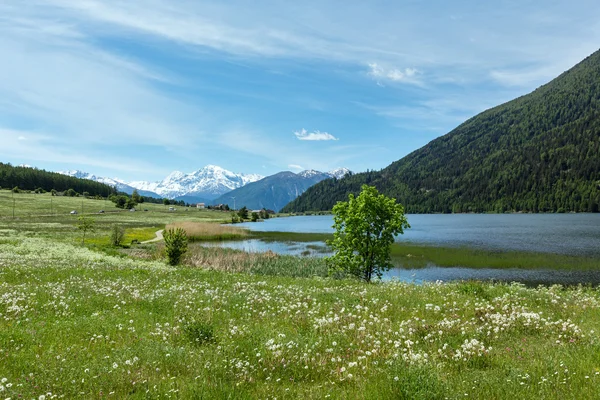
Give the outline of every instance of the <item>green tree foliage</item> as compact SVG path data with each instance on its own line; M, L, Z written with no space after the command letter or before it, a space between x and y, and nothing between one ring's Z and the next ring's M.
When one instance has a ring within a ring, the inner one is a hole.
M133 198L130 198L128 196L125 204L125 208L128 209L133 209L137 204L134 200Z
M269 219L270 217L270 215L267 210L263 208L263 209L260 210L259 217L262 219Z
M63 192L70 188L80 192L88 191L92 196L97 194L105 196L116 192L114 188L104 184L90 180L77 178L57 173L29 167L15 167L8 163L0 163L0 187L12 187L17 186L23 190L29 190L33 191L40 188L46 191L50 191L54 189L59 192Z
M82 245L86 244L85 243L86 234L89 232L93 232L95 229L95 221L93 218L84 216L83 215L78 217L77 229L82 232Z
M70 188L65 192L66 195L70 197L74 197L78 194L74 189Z
M253 222L257 222L259 218L259 214L256 212L252 212L251 217L251 221Z
M110 243L114 246L120 246L124 237L125 231L123 227L119 225L114 225L111 227L110 236Z
M139 194L137 190L134 190L131 196L131 199L137 204L143 201L141 196Z
M170 200L166 198L164 198L163 201L163 205L167 206L170 205Z
M125 195L120 195L118 196L114 196L110 199L116 204L114 205L118 208L124 209L126 206L129 200L129 198Z
M15 186L12 190L13 193L20 193L20 190L18 186Z
M446 135L438 138L380 171L368 171L338 180L329 179L316 184L284 208L282 212L296 212L330 210L337 201L345 199L349 193L357 194L363 184L375 186L380 192L397 199L410 213L522 212L597 212L600 202L600 52L596 52L569 71L531 93L484 112L468 120Z
M334 255L326 258L330 270L333 274L340 272L347 273L369 282L374 276L381 277L382 273L391 267L390 248L394 241L394 235L403 234L403 230L410 227L404 214L404 208L393 199L381 194L372 186L363 185L360 194L356 197L351 193L346 202L339 202L333 207L334 219L334 239L328 242L334 251Z
M188 240L187 236L185 232L181 227L176 229L169 229L165 230L163 234L165 245L165 253L167 257L169 265L178 265L180 262L182 257L187 251L187 244Z
M238 210L238 215L242 220L247 219L248 219L248 214L249 212L246 206L244 206Z

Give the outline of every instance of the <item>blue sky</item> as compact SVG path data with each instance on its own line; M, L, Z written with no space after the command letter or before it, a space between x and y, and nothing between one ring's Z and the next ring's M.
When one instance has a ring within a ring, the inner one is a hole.
M3 0L0 9L0 161L37 166L48 170L79 169L99 175L132 180L160 180L173 170L190 172L212 163L233 171L266 175L285 170L349 168L355 171L382 168L448 131L479 112L533 90L596 51L600 45L600 2L596 1L368 1L284 1L93 0Z

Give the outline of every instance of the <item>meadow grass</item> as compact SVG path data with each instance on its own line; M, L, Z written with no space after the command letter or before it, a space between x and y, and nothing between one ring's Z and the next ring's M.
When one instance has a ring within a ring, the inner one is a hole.
M451 399L466 398L493 399L535 399L544 398L597 399L600 395L600 292L598 288L553 286L530 289L518 284L489 284L476 282L436 283L418 285L396 282L373 284L317 277L272 276L275 270L256 270L244 273L200 266L169 267L163 261L111 256L85 247L15 233L0 238L0 391L3 398L221 398Z
M50 398L79 399L121 398L344 399L595 399L600 398L600 289L584 286L527 288L522 285L473 282L433 283L421 285L398 282L367 284L353 280L327 278L322 260L204 248L193 243L182 267L167 266L161 254L161 242L119 249L92 242L104 240L113 224L121 224L127 231L150 235L154 229L179 221L218 221L229 215L215 211L158 211L104 214L96 219L97 228L86 247L81 244L71 216L0 218L0 398ZM410 258L417 258L417 249L410 249Z

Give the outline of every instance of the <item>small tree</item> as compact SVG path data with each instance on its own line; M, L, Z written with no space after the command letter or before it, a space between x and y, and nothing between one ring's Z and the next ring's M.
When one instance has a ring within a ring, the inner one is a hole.
M124 237L125 231L123 227L118 225L113 225L111 229L110 237L110 241L113 246L120 246L122 241Z
M82 233L82 245L86 244L85 243L85 239L87 231L88 232L93 232L95 229L95 221L93 218L87 217L82 215L78 217L78 220L77 229L81 231Z
M55 196L57 195L57 191L54 189L52 189L51 192L51 196Z
M251 217L251 221L253 222L257 222L259 218L259 214L255 212L252 212Z
M70 197L74 197L78 194L74 189L70 188L66 191L66 195Z
M131 198L127 198L125 205L126 210L127 209L131 209L133 208L138 204Z
M141 197L138 192L137 189L135 189L132 194L131 197L132 199L136 204L141 202Z
M163 205L168 206L170 203L169 199L165 198L163 198Z
M20 193L20 190L18 186L15 186L12 190L13 193Z
M341 272L353 275L370 282L373 276L381 277L382 273L391 267L390 247L394 241L394 235L402 234L404 229L410 227L404 214L404 208L393 199L379 193L376 188L363 184L360 194L356 197L351 193L347 202L339 202L333 207L334 221L334 239L328 242L334 251L334 256L325 258L331 273Z
M123 195L121 195L117 196L111 197L111 199L115 204L116 207L121 209L125 208L127 203L129 199L127 196Z
M238 210L238 215L242 220L247 219L248 219L248 210L246 206L244 206Z
M163 236L165 244L165 251L168 261L169 265L175 265L179 264L180 260L187 250L187 243L188 239L185 232L181 227L176 229L168 229L164 231Z

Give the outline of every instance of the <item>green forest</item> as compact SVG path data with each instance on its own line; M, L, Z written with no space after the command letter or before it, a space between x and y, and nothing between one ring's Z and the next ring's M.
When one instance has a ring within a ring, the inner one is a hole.
M90 180L72 177L54 172L50 172L36 168L17 166L15 167L8 163L0 163L0 188L10 189L17 188L20 190L27 190L34 191L40 189L46 191L55 190L59 192L63 192L71 189L76 192L82 194L85 192L92 196L101 196L106 197L112 194L116 194L115 189L111 186Z
M409 213L514 212L598 212L600 201L600 52L596 52L568 71L531 93L486 111L468 120L450 132L379 171L367 171L338 180L332 179L320 182L283 208L282 212L296 212L330 210L337 201L345 200L349 193L358 194L362 184L374 185L381 193L397 198Z

